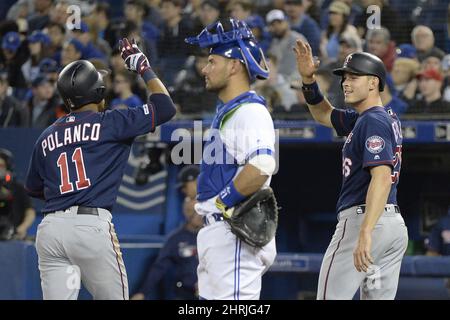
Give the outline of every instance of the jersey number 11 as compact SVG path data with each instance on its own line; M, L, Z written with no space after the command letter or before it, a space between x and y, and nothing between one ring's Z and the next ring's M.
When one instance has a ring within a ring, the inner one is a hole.
M81 147L77 147L73 153L71 158L75 165L77 176L76 186L77 190L87 189L91 184L89 178L87 178L84 163L83 155ZM69 169L68 170L67 152L62 152L57 160L57 164L60 170L61 181L61 185L59 187L61 195L67 193L74 191L74 187L72 182L70 182Z

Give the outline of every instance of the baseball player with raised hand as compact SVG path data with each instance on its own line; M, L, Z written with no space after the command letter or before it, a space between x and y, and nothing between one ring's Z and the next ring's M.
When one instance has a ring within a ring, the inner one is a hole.
M58 92L71 112L58 120L44 131L36 142L29 167L25 186L31 196L42 198L46 202L43 208L44 218L38 227L36 243L44 299L77 299L80 279L95 299L128 299L128 286L127 277L117 237L111 219L111 213L134 138L155 130L156 126L168 121L174 116L176 109L165 87L152 70L146 57L139 49L136 43L123 39L120 43L121 54L128 69L141 75L151 93L146 104L140 107L105 111L103 71L97 71L89 61L80 60L70 63L60 72L57 83Z
M354 110L343 110L335 109L322 94L315 80L315 75L319 62L314 60L309 44L299 40L294 50L297 56L297 66L303 82L302 89L310 111L315 120L323 125L335 129L339 136L347 136L342 152L342 162L343 182L337 206L338 224L324 257L321 267L318 286L317 299L352 299L358 288L360 288L361 299L394 299L397 291L401 262L406 249L408 240L407 229L397 204L396 193L401 164L402 144L401 124L394 112L389 108L383 108L379 92L384 90L386 73L383 62L372 54L361 52L350 54L346 59L342 68L334 70L334 74L343 77L341 82L346 104L350 105Z
M203 216L204 224L197 237L197 246L199 258L199 265L197 270L199 295L201 299L222 300L259 299L262 276L276 258L275 236L277 209L273 194L269 186L271 178L276 166L274 125L264 99L250 89L250 82L257 78L266 79L269 73L263 53L247 25L240 21L232 19L224 19L205 28L198 36L186 39L188 43L210 49L208 63L202 71L205 78L207 90L216 92L220 100L211 128L209 137L204 148L198 184L196 211Z

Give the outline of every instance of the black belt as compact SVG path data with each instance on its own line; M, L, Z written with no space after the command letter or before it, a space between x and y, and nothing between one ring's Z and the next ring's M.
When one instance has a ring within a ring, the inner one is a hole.
M364 214L366 209L366 205L359 205L361 206L357 206L356 211L357 214ZM400 213L400 209L398 205L394 205L394 209L395 213ZM385 212L388 211L388 207L385 206L384 210Z
M77 214L82 215L99 215L98 208L88 207L82 206L78 206L77 213ZM53 214L56 212L50 212L52 213L47 213L43 215L45 216L49 214Z

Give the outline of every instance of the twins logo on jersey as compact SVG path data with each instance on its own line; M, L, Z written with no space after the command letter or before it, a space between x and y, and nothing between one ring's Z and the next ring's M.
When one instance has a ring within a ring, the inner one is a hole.
M365 144L368 151L373 154L377 154L381 152L385 147L385 143L384 139L379 136L372 136L367 139Z

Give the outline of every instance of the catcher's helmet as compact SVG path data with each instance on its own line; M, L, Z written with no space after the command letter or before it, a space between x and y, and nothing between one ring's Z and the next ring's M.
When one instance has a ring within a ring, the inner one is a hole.
M71 109L77 109L89 103L100 103L104 98L106 88L103 79L103 75L108 72L104 70L97 71L93 64L86 60L77 60L67 65L60 73L57 82L57 89L67 107Z
M342 76L346 72L355 74L360 75L370 75L375 76L379 78L379 92L384 90L386 75L386 70L383 62L376 56L372 54L364 52L356 52L347 56L344 63L342 68L337 69L333 70L334 75ZM341 83L342 86L343 79Z
M238 59L246 66L249 76L252 81L256 79L267 79L269 75L269 70L262 50L258 44L251 30L245 22L230 18L222 21L218 21L206 27L198 36L186 38L186 42L193 45L199 45L201 48L210 47L210 54L214 54L223 56L227 58Z

